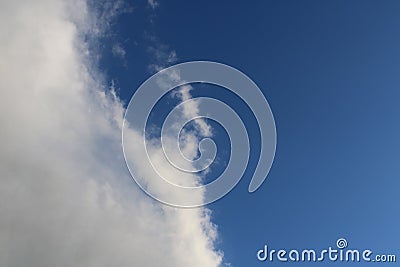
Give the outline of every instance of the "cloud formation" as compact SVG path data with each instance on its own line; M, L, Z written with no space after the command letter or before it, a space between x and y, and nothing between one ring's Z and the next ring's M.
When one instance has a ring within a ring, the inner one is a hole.
M112 54L116 57L122 59L122 60L125 59L126 53L126 51L120 43L117 43L112 46Z
M148 0L148 3L150 7L154 9L158 7L159 6L159 2L155 0Z
M124 108L112 89L106 91L104 79L93 64L95 56L84 38L88 34L95 36L108 27L110 17L118 11L110 6L110 12L99 17L84 0L39 0L33 1L0 2L0 113L0 182L0 266L14 267L21 266L94 266L187 266L220 266L223 255L213 247L217 236L216 227L211 222L209 209L177 209L162 205L146 196L132 181L126 168L121 151L121 127ZM132 145L142 141L142 136L134 130L131 134ZM140 167L142 155L138 155L136 164ZM159 153L158 147L154 147L154 153Z

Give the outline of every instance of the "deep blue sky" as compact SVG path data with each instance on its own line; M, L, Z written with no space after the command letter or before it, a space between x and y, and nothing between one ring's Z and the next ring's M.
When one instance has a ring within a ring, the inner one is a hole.
M159 41L177 52L179 62L198 60L218 61L238 68L254 80L263 91L273 111L277 125L278 141L276 158L269 176L259 190L252 194L246 192L254 165L253 159L247 174L230 194L208 207L214 211L214 222L218 225L221 238L220 247L225 252L226 260L236 266L261 266L270 264L257 262L255 254L266 243L275 248L324 248L330 246L340 237L346 237L352 248L368 248L378 253L396 253L400 258L400 192L400 5L400 1L160 1L159 7L153 11L144 1L132 1L133 12L121 16L114 27L116 34L110 42L119 41L127 51L125 63L106 52L110 45L106 40L101 67L108 73L108 79L116 80L121 98L128 102L134 91L150 74L147 67L153 60L147 48L156 44L148 36L156 36ZM232 103L239 113L246 114L246 109L238 103ZM227 95L219 98L235 102L234 98ZM252 125L251 117L245 115L248 125ZM293 263L297 266L310 266L314 263L303 264ZM331 266L352 265L337 262ZM253 146L257 147L258 141L256 137ZM251 156L256 158L257 150Z

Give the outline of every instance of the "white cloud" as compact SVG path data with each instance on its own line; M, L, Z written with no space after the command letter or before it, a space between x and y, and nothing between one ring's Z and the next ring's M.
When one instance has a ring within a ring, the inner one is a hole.
M151 36L150 39L154 44L147 49L150 54L153 62L148 67L151 72L158 72L177 62L178 60L176 51L171 49L166 45L160 42L155 36ZM180 74L175 70L171 70L166 72L158 80L158 86L164 90L170 90L171 84L181 80ZM199 115L199 101L194 100L189 105L184 105L181 111L184 118L191 119ZM212 135L211 127L202 119L196 119L194 122L197 132L192 134L197 135L199 134L203 137L211 137ZM178 98L182 102L192 98L191 91L194 88L189 84L181 86L174 92L173 96ZM196 154L198 141L195 143L195 149L190 149ZM186 144L191 148L194 143L190 144ZM192 139L196 136L192 136Z
M147 48L153 63L148 66L150 71L155 72L164 71L157 77L157 84L161 90L167 91L172 90L172 97L177 98L181 103L191 99L193 100L186 103L178 108L179 112L173 120L176 125L170 135L176 138L176 133L181 133L179 138L180 152L168 157L173 163L180 163L176 166L181 166L185 161L182 156L190 160L195 160L199 155L199 144L202 138L212 137L212 129L203 118L197 118L200 113L200 100L193 99L191 93L193 87L189 84L185 84L174 90L173 89L175 83L182 80L178 69L164 69L178 61L177 53L162 42L154 35L149 38L155 44ZM167 174L165 172L162 177L168 177L168 180L183 186L193 186L192 181L187 182L188 179L183 179L174 172L174 168L170 169L165 166L164 169L168 169ZM180 129L181 125L179 123L182 119L188 121L192 121L195 128L194 130ZM210 169L203 169L211 164L207 161L200 163L194 163L196 170L204 170L203 174L209 173ZM171 138L169 144L163 144L169 146L168 150L173 150L177 143L175 139ZM196 186L200 184L200 181L195 181ZM165 157L160 157L160 159L165 159ZM185 169L194 169L186 167Z
M19 266L86 266L173 266L218 266L221 262L222 255L214 249L214 242L217 237L216 227L211 223L210 212L206 209L176 209L154 202L133 183L127 171L121 152L121 124L123 107L113 92L104 91L101 76L91 64L93 55L82 40L82 31L91 32L93 24L104 25L94 18L85 1L38 0L33 2L28 0L0 2L0 124L0 238L0 266L14 267ZM141 142L141 136L135 132L131 132L132 143ZM100 17L108 19L117 9L111 8L111 14L104 14ZM136 165L141 166L142 155L138 155ZM161 152L154 148L154 153Z
M159 6L159 2L155 0L148 0L148 5L149 3L150 7L154 9L158 7Z
M199 102L195 98L194 101L192 101L190 105L184 105L182 111L183 116L187 119L193 118L197 116L200 112L199 111ZM212 135L212 130L210 126L202 119L196 119L195 122L196 127L200 134L204 137L211 137ZM192 95L190 93L191 90L193 90L193 87L189 85L184 85L179 88L178 92L178 96L182 102L190 99L192 99Z
M119 43L115 43L112 47L112 54L116 57L121 59L124 60L126 55L126 51L123 46Z
M176 53L174 50L170 50L167 46L163 44L158 41L154 41L156 45L148 47L148 51L152 57L153 63L149 65L148 69L152 72L157 72L172 64L176 62L178 58Z

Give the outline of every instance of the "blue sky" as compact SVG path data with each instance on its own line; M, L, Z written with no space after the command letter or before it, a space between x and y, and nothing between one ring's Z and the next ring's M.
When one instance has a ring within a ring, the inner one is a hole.
M131 1L131 5L135 7L132 13L122 15L115 26L118 42L122 43L126 51L125 63L111 56L104 57L102 66L117 83L120 97L128 101L133 92L150 74L147 66L154 60L147 47L164 46L165 51L177 51L177 62L196 60L211 60L231 65L244 72L260 86L273 111L277 127L278 141L275 162L267 179L259 190L252 194L247 193L247 189L257 158L258 133L250 113L230 95L213 94L213 89L196 89L193 94L208 94L231 103L249 126L253 149L248 170L238 186L229 194L209 207L213 212L213 220L218 226L220 237L219 247L224 251L226 261L236 266L263 266L256 260L255 253L266 243L277 248L325 247L333 244L340 237L346 237L352 247L366 247L383 252L397 251L400 243L398 226L400 218L398 206L399 201L400 145L399 106L400 64L399 3L395 1L256 1L252 3L225 1L160 1L157 8L152 9L143 1ZM228 147L221 132L219 149L224 150Z

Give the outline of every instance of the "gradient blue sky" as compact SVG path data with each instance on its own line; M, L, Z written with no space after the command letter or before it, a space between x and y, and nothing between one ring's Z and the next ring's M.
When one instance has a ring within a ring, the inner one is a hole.
M400 104L400 2L396 1L223 1L160 1L157 8L153 9L144 1L127 2L134 8L132 12L121 15L114 28L116 34L104 42L101 65L110 80L115 80L120 97L127 102L139 85L151 75L147 66L155 61L148 47L165 46L165 51L176 51L179 62L198 60L209 60L228 64L244 72L257 83L268 100L276 120L278 139L276 158L269 176L259 190L250 195L247 190L256 161L258 140L254 121L246 107L231 95L214 95L235 107L251 130L253 151L249 168L238 186L229 194L209 207L213 212L213 221L219 226L220 238L219 246L225 253L225 260L236 266L261 266L270 264L257 262L256 253L265 244L277 249L325 248L334 245L338 238L345 237L352 248L370 249L377 253L396 253L399 258L400 238L400 193ZM119 42L127 52L124 59L113 57L110 48L114 42ZM217 131L217 143L222 151L227 149L223 131ZM193 91L195 95L213 95L212 87ZM331 266L347 266L351 263L335 263ZM309 266L314 263L294 263L298 266ZM214 166L216 173L222 166Z

